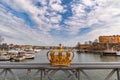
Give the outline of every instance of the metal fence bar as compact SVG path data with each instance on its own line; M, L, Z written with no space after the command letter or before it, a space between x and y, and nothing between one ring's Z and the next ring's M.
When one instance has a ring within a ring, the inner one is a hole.
M41 71L40 80L42 80L43 76L42 78L43 74L43 70L39 70Z
M11 69L8 69L8 70L13 76L15 80L19 80L19 78L15 75Z
M109 80L110 77L115 73L116 69L113 69L104 80Z
M36 72L32 75L35 76L39 74L39 72L41 72L40 68L39 70L38 68L37 72Z
M84 70L80 70L87 78L88 80L92 80Z
M78 69L78 74L77 77L78 75L78 80L80 80L80 69Z
M120 80L120 78L119 69L116 69L117 73L117 79Z
M3 69L0 73L1 76L5 71L5 69Z
M3 79L4 80L6 80L7 70L8 69L5 69L5 73Z
M66 73L67 74L68 74L67 78L70 80L76 78L79 80L80 80L81 74L80 76L81 71L88 79L88 80L92 80L91 79L89 76L84 70L88 70L101 69L113 69L105 78L104 80L109 80L112 75L116 72L118 73L116 73L117 75L117 79L120 80L120 75L119 71L120 67L120 62L94 62L82 63L84 62L80 63L71 63L71 65L66 67L64 66L65 67L61 66L52 67L54 66L52 66L48 63L19 63L13 62L11 63L0 63L0 69L4 69L0 72L0 75L3 75L4 74L3 80L6 80L7 79L6 75L7 77L8 72L11 73L15 80L19 80L19 78L15 75L11 69L25 69L29 70L33 69L37 70L35 69L39 70L33 75L33 78L35 74L36 76L39 72L40 74L40 80L43 80L43 77L45 77L49 80L54 80L52 76L54 76L55 73L60 70Z
M67 80L74 80L75 74L75 72L73 72L70 70L62 70L66 75L67 73Z

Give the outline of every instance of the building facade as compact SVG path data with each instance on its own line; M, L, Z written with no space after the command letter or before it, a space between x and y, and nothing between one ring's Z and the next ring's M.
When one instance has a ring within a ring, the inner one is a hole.
M120 43L120 35L114 35L112 36L99 36L99 43Z

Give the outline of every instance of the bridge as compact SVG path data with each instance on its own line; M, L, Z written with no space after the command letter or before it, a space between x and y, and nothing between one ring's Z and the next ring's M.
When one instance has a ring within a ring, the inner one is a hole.
M89 76L86 70L108 70L109 68L110 72L107 75L103 80L110 80L110 79L114 73L115 75L116 73L116 79L114 80L120 80L120 75L119 71L120 67L120 62L87 62L75 63L71 63L71 65L67 67L63 66L58 66L54 67L49 64L51 63L25 63L9 62L1 62L0 65L0 76L3 76L1 80L9 80L7 76L9 75L7 74L11 74L11 75L13 79L11 80L23 80L21 79L20 79L18 75L16 75L16 72L22 70L26 70L26 73L30 75L27 75L33 78L38 75L39 76L39 80L57 80L53 77L56 73L57 72L61 71L65 73L66 77L64 77L64 80L81 80L80 78L82 73L87 79L88 80L93 80L92 77ZM33 73L32 70L35 70ZM31 79L29 80L33 80L35 79Z

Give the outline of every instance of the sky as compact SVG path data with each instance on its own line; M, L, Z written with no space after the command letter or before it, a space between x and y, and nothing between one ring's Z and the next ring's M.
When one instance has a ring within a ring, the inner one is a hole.
M120 4L119 0L0 0L0 37L1 35L4 39L4 43L5 42L9 44L14 44L25 45L23 44L30 45L57 45L61 43L62 44L68 46L75 46L78 42L83 43L87 41L93 41L99 37L99 36L110 35L120 35Z

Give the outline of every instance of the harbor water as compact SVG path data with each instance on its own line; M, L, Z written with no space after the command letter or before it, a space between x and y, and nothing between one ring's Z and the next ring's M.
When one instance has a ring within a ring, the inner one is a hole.
M77 62L77 63L84 62L119 62L120 60L120 56L101 56L100 54L84 53L78 54L76 52L73 60L72 63ZM109 74L111 70L109 69L99 69L101 70L95 69L97 70L85 70L86 73L90 76L92 80L104 80L105 77ZM40 75L36 76L32 76L28 74L32 74L36 72L36 70L31 71L31 73L28 73L28 71L23 69L21 70L14 70L14 73L18 76L20 80L40 80ZM40 51L39 53L35 53L35 59L27 60L23 61L22 63L32 62L33 64L33 62L36 63L49 63L49 62L46 56L46 52L48 51L45 50ZM65 73L61 71L59 71L53 76L55 79L56 80L65 80L64 78L66 77ZM87 76L84 76L81 72L80 77L80 79L83 80L89 80L85 77ZM8 74L6 80L14 80L12 77L12 75ZM116 74L115 74L108 80L117 80ZM1 74L0 76L0 80L3 80L3 76ZM47 80L45 77L43 80Z

